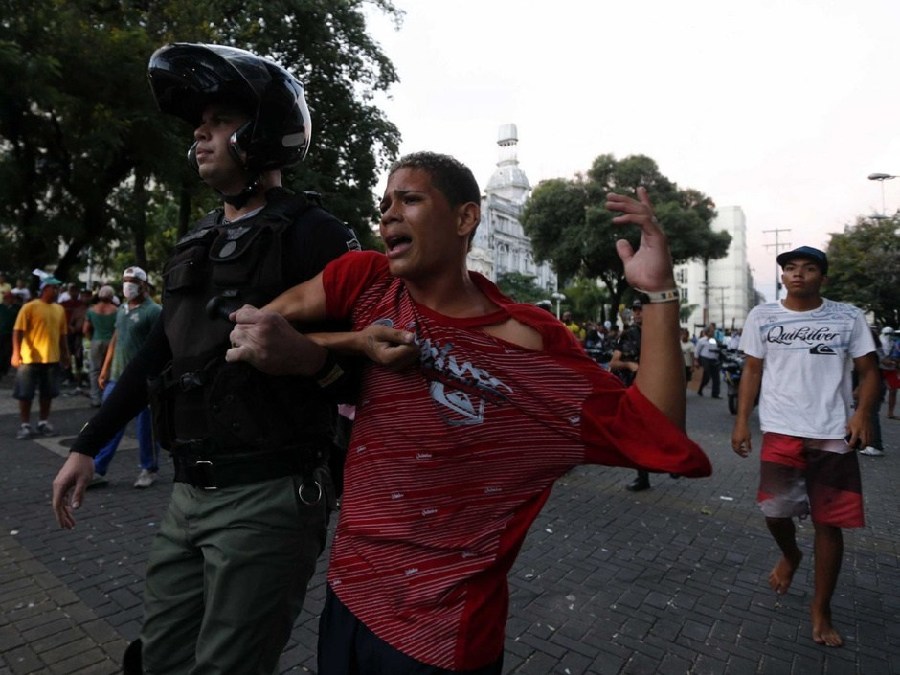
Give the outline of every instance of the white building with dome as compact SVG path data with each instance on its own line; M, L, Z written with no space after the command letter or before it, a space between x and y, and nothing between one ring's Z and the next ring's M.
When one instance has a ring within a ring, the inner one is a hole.
M517 155L517 128L513 123L500 126L498 135L499 159L496 169L486 185L482 199L482 218L467 259L469 269L479 272L493 281L505 273L516 272L533 277L536 284L551 293L557 290L557 279L548 262L536 263L533 256L531 243L519 220L531 189L527 176L519 166Z

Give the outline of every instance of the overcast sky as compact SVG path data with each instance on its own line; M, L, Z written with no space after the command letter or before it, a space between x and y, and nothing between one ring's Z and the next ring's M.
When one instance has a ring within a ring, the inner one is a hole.
M395 0L406 15L398 32L383 15L371 14L370 31L396 66L400 79L382 105L403 136L402 153L426 149L452 154L470 166L483 187L497 165L497 128L506 122L518 125L520 164L532 183L587 170L598 154L648 154L670 180L710 195L718 206L740 205L747 218L749 254L757 287L771 300L774 292L774 236L763 231L781 229L780 242L825 248L830 235L860 215L882 212L881 184L866 179L871 172L900 173L900 1L896 0L633 0L629 1ZM900 181L884 182L886 209L891 214L900 207Z

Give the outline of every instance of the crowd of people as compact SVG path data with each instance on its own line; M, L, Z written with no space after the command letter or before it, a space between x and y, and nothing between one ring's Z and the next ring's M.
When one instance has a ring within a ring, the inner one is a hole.
M309 148L311 123L301 82L276 63L232 47L177 43L155 51L149 63L150 88L161 110L193 125L189 164L223 202L180 240L160 275L161 302L151 299L148 273L133 264L123 271L121 287L105 284L89 291L44 274L33 300L9 287L3 294L2 326L10 325L9 356L22 418L18 438L54 433L48 417L63 372L88 391L97 412L79 434L53 483L53 511L61 528L73 528L89 488L102 480L126 424L137 417L141 468L135 487L154 484L160 447L172 457L175 485L148 559L141 637L125 653L125 673L273 672L302 606L336 501L328 460L337 452L338 406L353 405L337 530L330 556L325 608L319 624L320 675L502 673L508 573L555 480L578 464L603 464L637 471L629 490L647 490L651 471L689 478L710 475L710 459L685 433L686 388L702 369L696 395L720 398L720 352L739 349L748 361L731 446L740 457L751 453L750 412L759 393L762 437L759 503L781 555L768 580L774 593L785 594L801 561L792 518L811 515L815 527L816 585L810 611L814 641L833 647L843 644L830 607L843 553L842 529L864 524L857 452L873 443L880 382L888 384L888 418L895 418L898 344L889 328L873 338L859 310L820 297L828 258L809 246L778 255L788 298L753 309L741 332L710 325L693 335L679 324L679 298L667 242L644 187L633 197L610 193L605 204L617 226L641 231L637 251L622 239L616 247L635 297L615 320L578 322L570 311L560 321L539 307L511 302L489 280L466 269L466 254L480 219L480 189L470 169L452 157L426 151L404 156L392 165L380 206L380 233L386 253L362 252L352 232L314 198L282 189L282 169L302 160ZM816 381L815 416L803 407L810 377ZM812 331L822 337L813 348L795 349ZM30 422L35 393L41 404L36 429Z
M595 322L591 320L577 321L570 310L563 312L561 319L588 353L604 367L611 370L621 378L626 385L632 380L639 361L632 328L640 326L641 312L641 301L637 300L627 307L623 305L615 321ZM703 396L703 389L710 383L712 398L720 398L722 354L728 351L737 353L742 332L740 328L721 330L714 322L693 333L687 328L681 328L681 345L685 368L685 378L688 386L692 385L699 396ZM693 382L695 371L702 374L699 384ZM616 350L626 355L624 361L615 357Z
M26 300L30 295L10 291L4 275L0 275L0 292L4 296L0 308L0 332L3 368L0 377L8 374L11 367L15 368L13 395L19 403L20 425L15 438L25 440L40 436L54 436L57 431L49 419L54 400L62 394L90 396L91 407L100 408L103 399L112 393L117 378L130 358L140 349L159 312L159 306L152 298L147 273L136 265L126 269L118 292L111 283L95 282L90 288L76 283L65 284L46 272L39 277L35 299ZM156 481L159 447L153 438L149 407L136 417L141 469L133 485L139 488L149 487ZM95 472L90 488L103 484L106 472L125 431L124 424L95 457ZM39 404L38 421L32 424L32 407L36 396Z

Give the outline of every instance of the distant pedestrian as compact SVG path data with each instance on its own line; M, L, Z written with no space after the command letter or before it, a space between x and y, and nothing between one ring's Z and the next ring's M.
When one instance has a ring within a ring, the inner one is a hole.
M884 326L880 332L879 339L882 351L886 354L890 353L894 342L895 332L891 326Z
M897 391L900 386L900 341L892 327L886 327L882 330L880 338L884 357L881 361L880 366L882 377L887 390L887 419L898 419L895 413L896 407Z
M8 373L11 366L13 331L16 318L22 306L15 301L15 297L9 290L3 293L2 302L0 305L0 377L4 376Z
M104 285L99 289L97 302L90 306L87 312L83 326L83 334L90 340L89 357L89 377L91 406L100 407L102 400L102 391L99 385L98 380L115 328L117 309L113 301L115 292L112 286Z
M584 328L576 322L571 311L563 312L562 321L566 326L575 336L583 346L586 336L586 332Z
M59 395L60 364L68 362L69 357L66 339L67 325L64 309L56 302L61 281L49 275L41 281L38 298L25 304L18 313L14 326L11 365L17 369L15 387L12 396L18 400L21 425L16 437L21 440L32 438L34 433L31 423L31 410L35 394L39 391L39 419L36 431L43 435L51 435L56 432L49 421L52 399Z
M123 276L123 293L125 301L115 315L115 331L109 344L98 379L98 385L103 391L102 400L106 400L112 393L125 368L145 344L153 326L161 312L161 306L152 301L147 294L147 274L141 267L133 266L125 269ZM155 482L158 471L158 446L153 438L150 408L145 405L136 416L136 421L141 471L133 485L138 488L147 488ZM100 450L94 458L94 485L102 482L124 434L124 426Z
M703 396L703 388L710 382L712 390L711 394L712 398L720 399L720 376L719 349L715 334L714 323L703 332L694 349L698 364L703 370L703 376L697 392L699 396Z
M32 300L32 293L24 279L17 279L14 286L11 290L11 292L16 298L19 304L22 305Z
M84 368L83 325L91 297L90 291L86 289L79 289L77 284L69 284L69 297L65 302L58 300L65 310L68 327L67 342L70 358L69 362L63 365L67 380L78 389L85 383Z
M760 389L759 416L763 436L760 450L761 474L757 499L782 556L769 575L769 586L779 595L787 592L803 556L797 544L793 518L811 516L815 532L815 590L811 606L812 636L815 642L838 648L844 640L832 623L831 604L844 553L842 528L864 527L861 480L856 448L867 445L871 438L871 411L879 392L875 345L861 309L828 300L819 294L828 270L827 256L818 249L805 246L777 256L787 294L784 300L754 307L746 319L740 346L746 357L739 390L737 416L732 435L732 449L743 458L751 452L750 413ZM858 405L852 411L851 364L859 376Z
M690 332L685 328L681 328L681 341L680 345L684 362L686 383L689 385L692 379L695 365L695 348L693 343L690 338Z

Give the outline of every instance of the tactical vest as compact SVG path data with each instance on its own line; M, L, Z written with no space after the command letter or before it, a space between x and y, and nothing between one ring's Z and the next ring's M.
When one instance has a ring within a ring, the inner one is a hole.
M287 288L283 266L284 234L312 204L304 195L279 196L256 215L233 224L224 224L221 210L214 211L199 222L197 227L177 242L174 253L164 268L164 328L174 359L155 386L154 415L160 444L176 453L184 447L202 448L202 454L232 455L288 449L312 450L315 457L304 457L304 464L320 462L333 436L335 405L323 399L321 389L308 377L267 375L244 363L226 363L224 355L230 344L229 336L233 326L227 314L247 303L261 307Z

